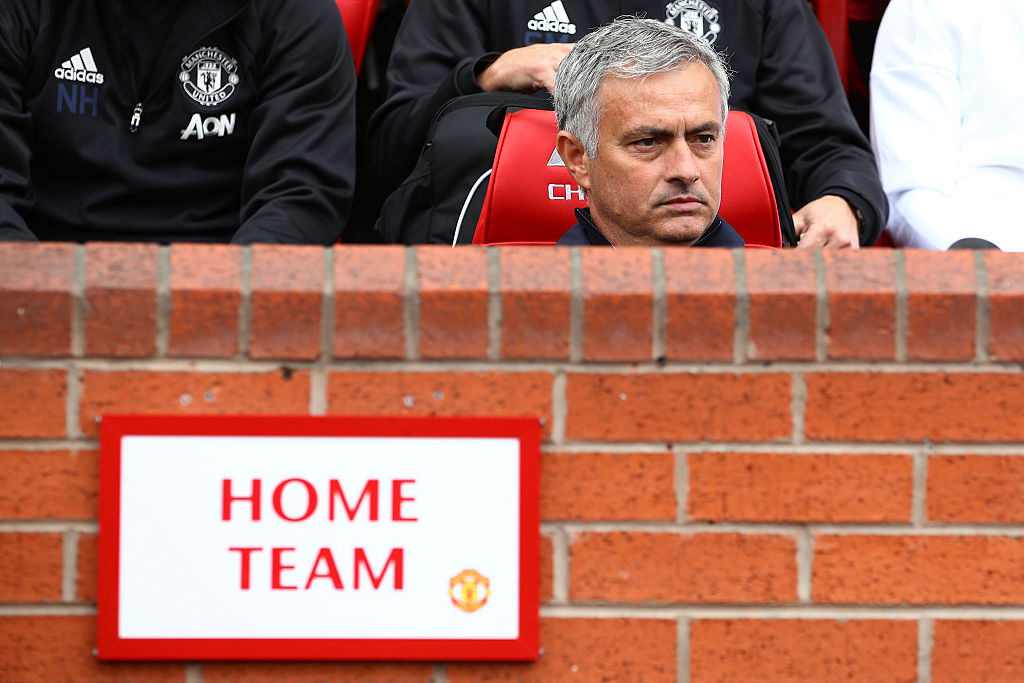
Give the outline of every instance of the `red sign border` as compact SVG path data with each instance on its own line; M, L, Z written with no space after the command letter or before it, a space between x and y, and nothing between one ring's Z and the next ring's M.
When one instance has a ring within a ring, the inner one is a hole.
M98 610L97 617L97 657L102 660L391 660L435 661L454 660L498 661L533 661L539 657L539 475L540 425L538 418L326 416L230 416L104 415L101 423ZM120 515L120 440L127 435L439 437L508 437L520 440L520 498L519 637L513 640L465 639L125 639L118 636Z

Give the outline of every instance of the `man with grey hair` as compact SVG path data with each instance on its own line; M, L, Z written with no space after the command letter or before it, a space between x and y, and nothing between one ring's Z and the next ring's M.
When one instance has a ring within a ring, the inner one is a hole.
M559 240L558 245L666 245L743 247L742 237L717 214L720 203L725 119L728 111L729 81L723 61L713 49L691 33L658 21L633 17L622 17L582 38L560 63L554 83L554 101L559 127L557 149L571 175L587 194L589 209L576 210L578 222Z

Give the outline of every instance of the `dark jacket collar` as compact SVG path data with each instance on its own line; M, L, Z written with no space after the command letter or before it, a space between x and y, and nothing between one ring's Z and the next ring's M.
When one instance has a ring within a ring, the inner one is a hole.
M575 209L575 213L578 222L560 238L557 244L562 246L571 245L582 245L611 246L606 237L601 233L593 222L589 208ZM690 247L744 247L744 240L726 221L717 215L711 224Z

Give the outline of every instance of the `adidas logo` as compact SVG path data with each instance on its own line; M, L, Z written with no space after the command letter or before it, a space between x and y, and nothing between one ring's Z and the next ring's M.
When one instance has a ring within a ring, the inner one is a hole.
M527 23L530 30L541 31L554 32L566 34L575 34L577 29L575 24L572 23L567 14L561 0L557 0L533 16L535 17Z
M66 61L54 71L54 75L57 79L87 83L102 84L104 80L104 75L98 71L90 48L86 47Z
M548 167L565 167L565 164L558 152L557 146L553 151L546 165Z

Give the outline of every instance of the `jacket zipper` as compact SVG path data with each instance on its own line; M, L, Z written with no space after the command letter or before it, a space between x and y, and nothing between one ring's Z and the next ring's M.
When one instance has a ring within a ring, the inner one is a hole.
M133 134L137 133L141 126L144 102L150 98L148 94L144 97L140 97L131 60L127 48L127 37L120 11L121 10L111 7L115 13L115 18L118 30L121 36L122 50L128 70L132 99L138 100L133 108L129 121L129 132ZM210 28L193 42L201 41L207 36L234 20L250 3L244 2L235 11L220 22Z

